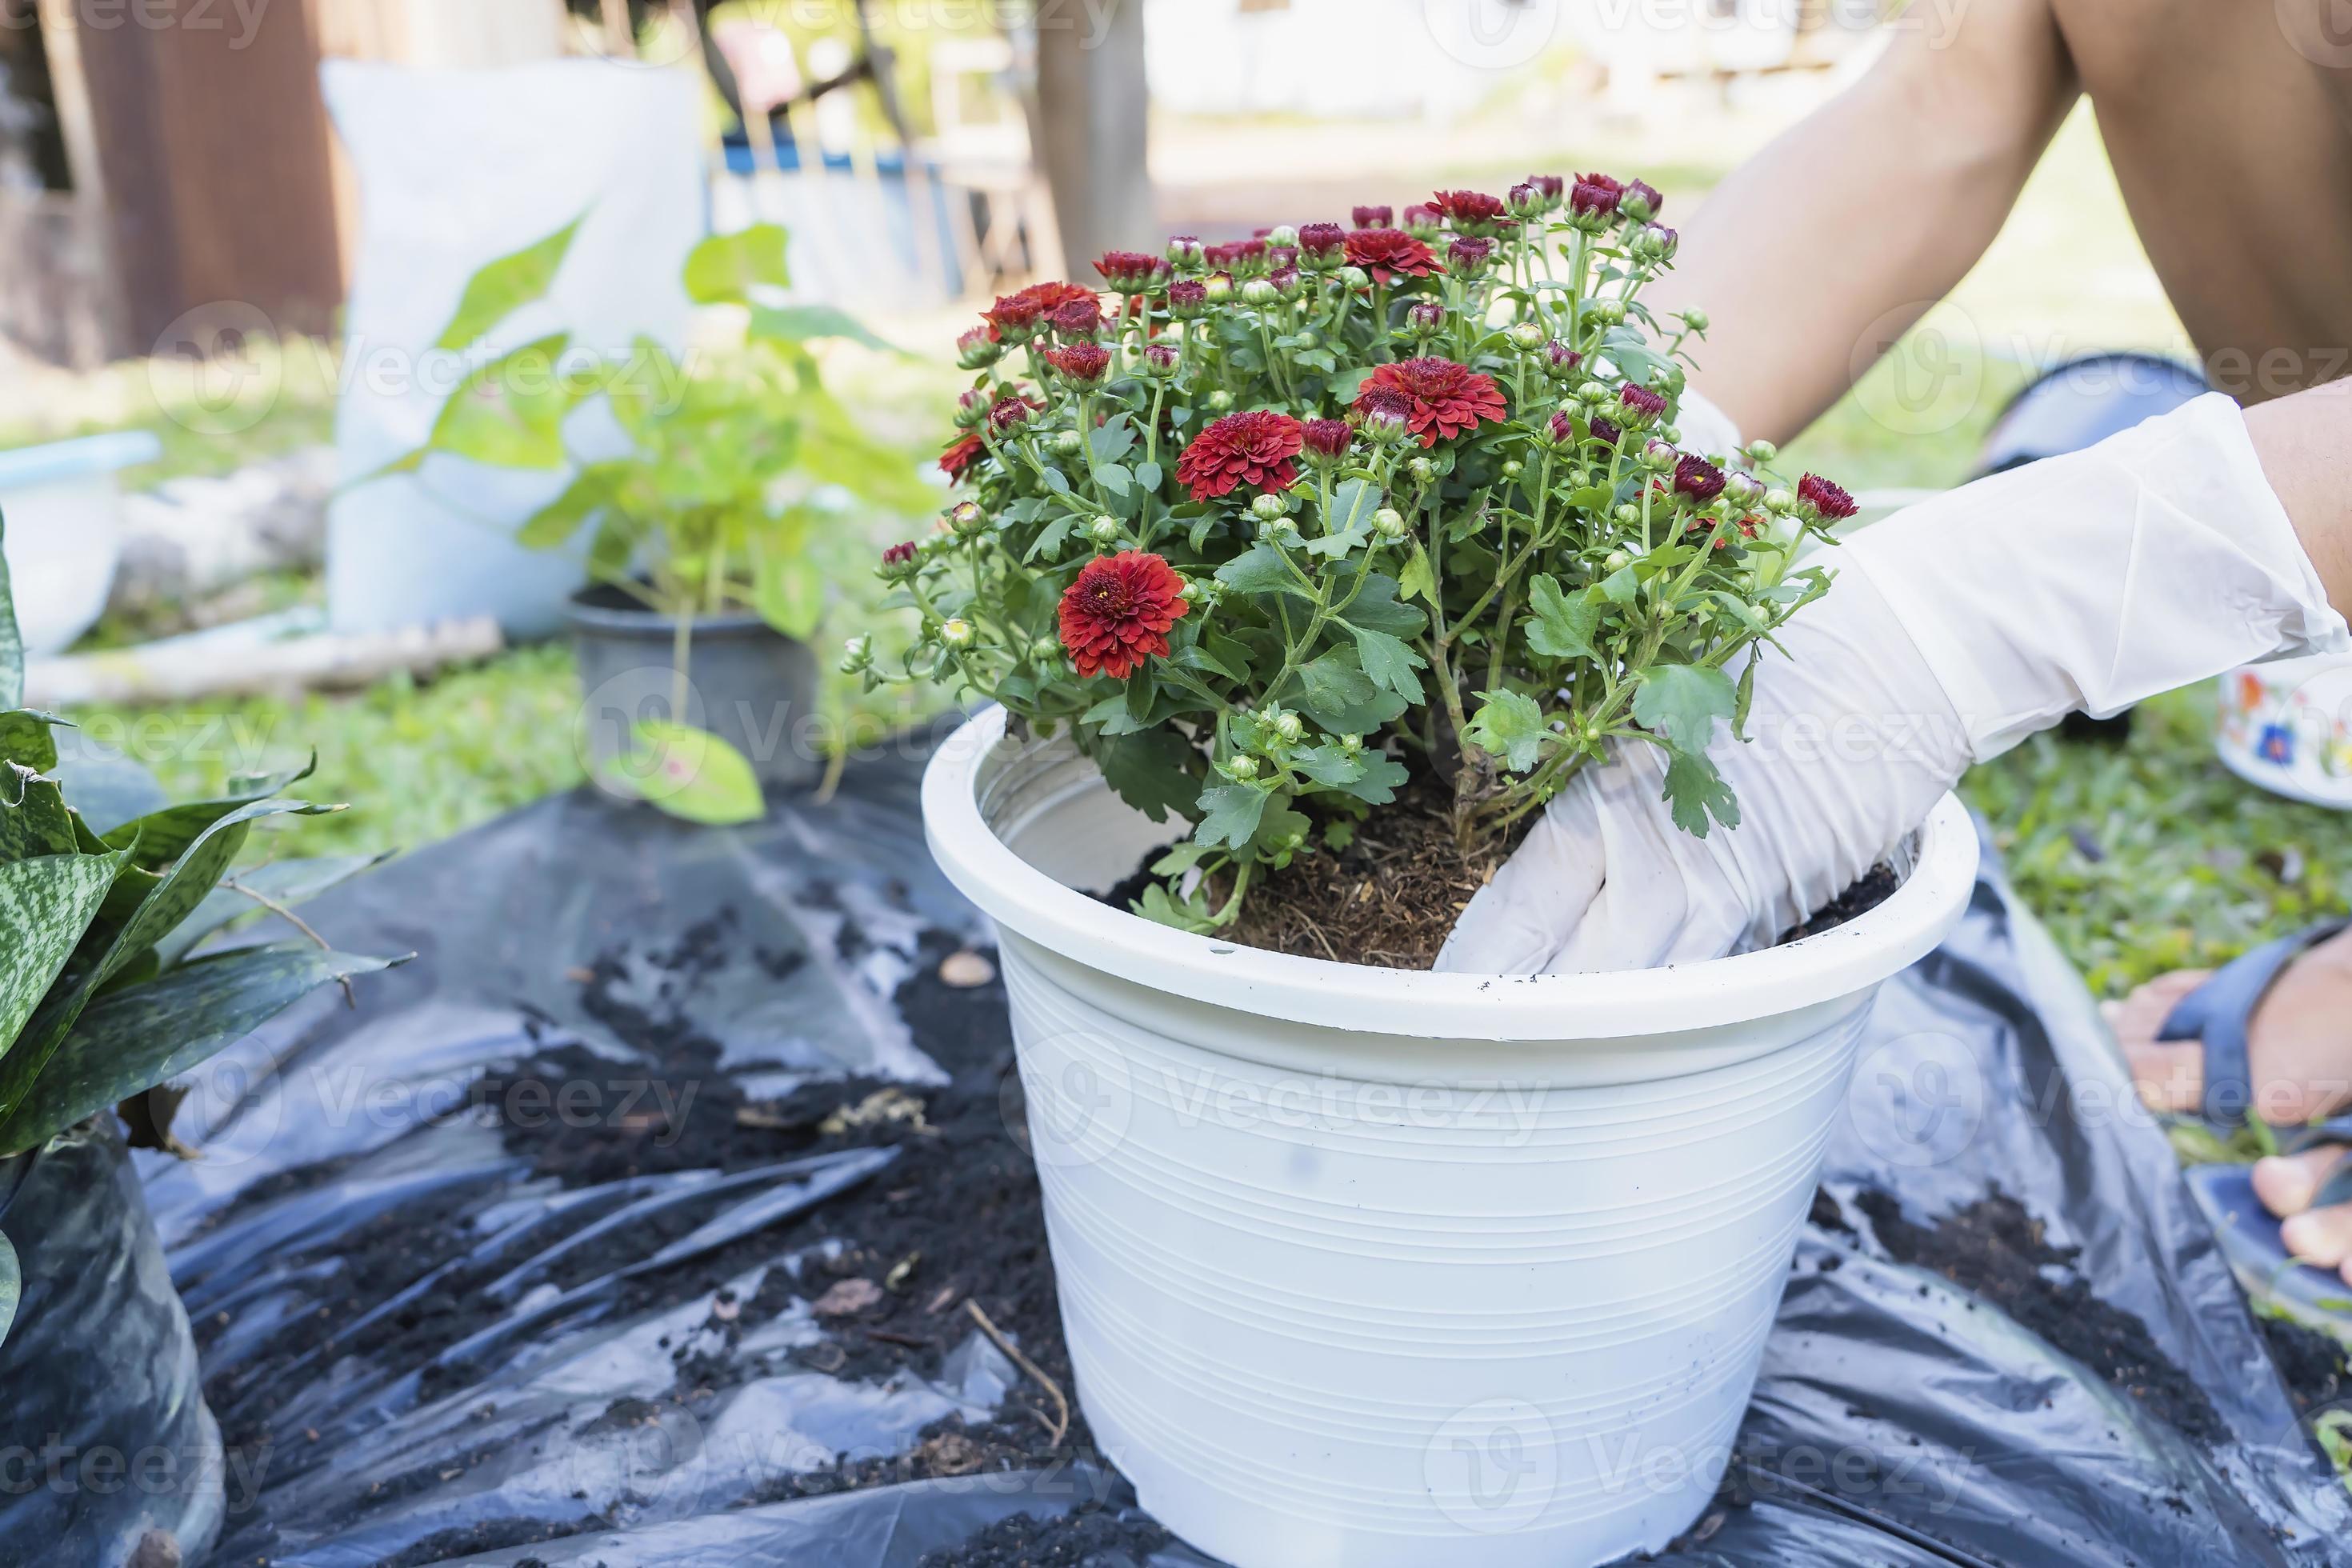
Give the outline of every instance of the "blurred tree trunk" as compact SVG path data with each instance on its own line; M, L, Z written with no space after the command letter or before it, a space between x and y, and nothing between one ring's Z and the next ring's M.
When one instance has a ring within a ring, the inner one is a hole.
M1068 279L1091 283L1097 281L1091 263L1107 248L1127 248L1157 254L1163 237L1156 233L1148 158L1148 110L1142 5L1117 4L1097 22L1094 7L1066 4L1044 7L1036 26L1036 121L1032 136L1052 193Z
M305 5L276 5L243 11L213 0L149 0L110 16L115 25L77 28L112 247L132 344L139 351L211 348L201 317L208 308L226 330L327 333L344 293L329 164L329 131L318 84L319 50Z

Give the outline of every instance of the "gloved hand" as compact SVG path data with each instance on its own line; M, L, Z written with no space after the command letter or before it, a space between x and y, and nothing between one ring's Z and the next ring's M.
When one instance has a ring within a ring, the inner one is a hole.
M1700 960L1768 945L1858 879L1912 830L1963 771L2077 709L2102 715L2247 662L2352 647L2260 465L2235 404L2211 394L2092 447L1979 480L1859 531L1825 558L1839 580L1780 635L1790 659L1766 651L1744 744L1720 730L1709 752L1738 799L1742 825L1695 839L1672 825L1663 795L1664 755L1646 742L1625 745L1608 765L1586 768L1555 798L1517 853L1469 902L1435 965L1440 970L1502 973L1617 970Z

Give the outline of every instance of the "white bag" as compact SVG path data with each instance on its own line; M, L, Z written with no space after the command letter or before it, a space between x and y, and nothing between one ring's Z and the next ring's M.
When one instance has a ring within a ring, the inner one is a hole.
M352 484L425 442L443 403L473 362L433 348L478 268L587 216L546 300L524 310L497 335L504 349L566 330L589 349L622 354L639 333L681 350L691 310L679 279L686 255L705 232L705 185L694 75L588 59L480 70L431 69L336 60L322 68L326 100L358 173L362 237L351 295L336 441L342 485L329 512L327 581L331 624L337 632L375 631L460 616L493 614L510 635L537 636L557 628L562 601L584 575L577 556L524 550L510 541L514 527L568 484L570 474L499 471L444 455L430 458L420 473Z

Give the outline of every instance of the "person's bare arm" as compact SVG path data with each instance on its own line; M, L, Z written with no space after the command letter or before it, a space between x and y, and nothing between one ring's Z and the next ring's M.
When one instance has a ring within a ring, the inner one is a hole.
M1648 303L1660 310L1698 306L1711 318L1692 384L1752 437L1788 440L1832 404L1909 323L1948 292L1988 247L2078 90L2047 0L1975 0L1944 24L1937 7L1916 6L1868 74L1732 173L1683 228L1675 268L1649 289Z
M2352 379L2346 379L2247 408L2243 416L2248 433L2263 469L2336 610L2352 619Z

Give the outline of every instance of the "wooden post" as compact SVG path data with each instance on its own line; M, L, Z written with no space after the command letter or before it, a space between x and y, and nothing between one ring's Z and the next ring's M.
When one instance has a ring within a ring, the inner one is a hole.
M1067 278L1093 282L1093 260L1108 248L1159 251L1148 163L1148 111L1142 5L1128 4L1101 8L1070 5L1045 7L1037 23L1035 149L1052 192Z
M59 7L77 16L77 37L131 339L142 353L189 310L226 302L257 310L281 332L329 333L343 295L325 118L318 84L319 55L306 5L282 3L243 13L209 0L150 0L118 8Z

